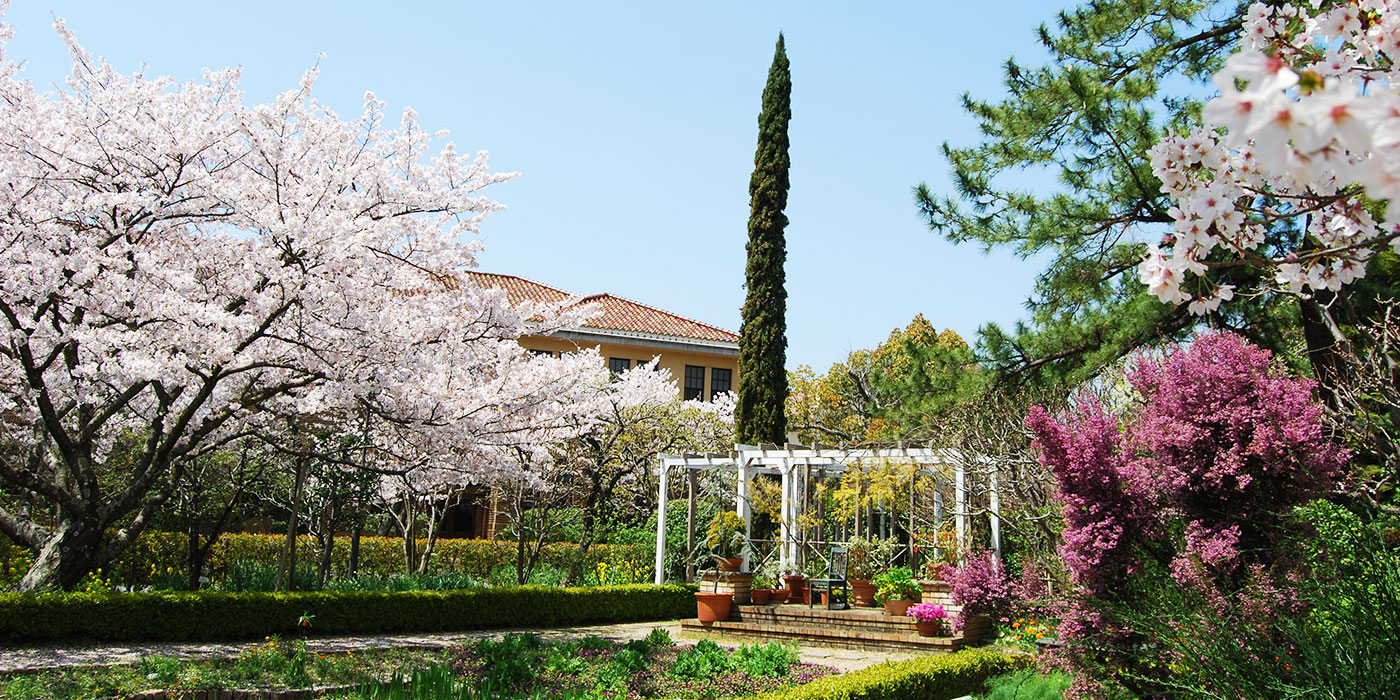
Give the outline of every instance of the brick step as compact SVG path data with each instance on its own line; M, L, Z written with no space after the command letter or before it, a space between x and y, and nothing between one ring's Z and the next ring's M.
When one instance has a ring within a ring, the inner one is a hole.
M881 608L858 608L834 611L816 607L810 609L805 606L791 605L733 605L730 617L731 621L761 622L791 626L808 626L828 628L888 630L913 633L915 621L910 617L886 615Z
M706 632L747 638L793 642L802 645L880 651L918 651L938 654L955 652L965 644L961 637L920 637L911 627L907 630L859 629L778 624L752 621L724 621L705 623L693 619L682 622L683 631Z

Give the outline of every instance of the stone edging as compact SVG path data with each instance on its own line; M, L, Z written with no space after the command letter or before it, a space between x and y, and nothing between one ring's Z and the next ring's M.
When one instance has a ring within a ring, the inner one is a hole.
M197 690L173 690L157 689L141 691L130 695L105 698L100 700L119 700L123 697L127 700L314 700L328 694L356 689L360 685L321 686L308 689L266 690L213 689Z

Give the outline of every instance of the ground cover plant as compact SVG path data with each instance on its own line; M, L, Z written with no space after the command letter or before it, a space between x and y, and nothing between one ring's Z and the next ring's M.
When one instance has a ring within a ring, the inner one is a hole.
M706 639L689 646L675 645L664 630L656 629L647 638L620 643L597 637L547 643L533 634L510 634L499 640L484 639L456 651L452 667L460 677L472 680L476 686L520 693L514 697L533 697L533 693L548 692L547 697L607 697L692 699L742 696L799 685L836 673L833 668L800 662L796 647L775 642L726 648Z
M0 676L0 698L7 700L77 700L82 698L125 697L142 690L263 689L291 689L318 686L353 686L372 681L378 682L426 664L442 664L448 656L445 650L401 649L338 653L319 653L308 648L304 640L287 640L271 637L261 642L249 645L233 658L202 660L186 660L157 655L143 657L138 664L114 666L82 667Z

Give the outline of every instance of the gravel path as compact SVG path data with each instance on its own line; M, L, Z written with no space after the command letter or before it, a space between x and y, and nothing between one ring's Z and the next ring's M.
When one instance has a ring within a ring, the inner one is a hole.
M152 643L146 644L70 646L0 647L0 674L77 666L134 664L143 656L155 654L190 659L233 657L251 644L208 643L204 644ZM682 632L680 621L616 624L566 628L540 629L496 630L462 633L416 634L311 638L307 646L317 652L328 653L393 648L445 648L484 637L499 637L509 632L532 631L547 639L584 637L596 635L615 640L623 641L645 637L653 628L661 627L669 632L674 640L693 641L700 636ZM803 647L800 651L803 661L831 666L845 672L892 660L912 658L914 654ZM748 640L720 640L721 644L734 645Z

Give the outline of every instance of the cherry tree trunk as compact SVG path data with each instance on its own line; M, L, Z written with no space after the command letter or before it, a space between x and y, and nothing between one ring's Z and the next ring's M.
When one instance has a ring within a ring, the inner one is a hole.
M58 589L71 590L77 587L88 574L110 561L111 555L103 556L102 528L98 525L69 520L60 522L52 531L52 535L40 549L34 562L17 587L19 591L25 592Z

